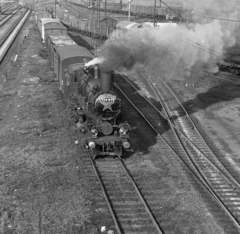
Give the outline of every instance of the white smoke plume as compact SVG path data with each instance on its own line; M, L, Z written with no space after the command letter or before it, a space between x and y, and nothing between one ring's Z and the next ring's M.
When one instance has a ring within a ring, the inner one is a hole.
M170 24L161 28L152 28L148 27L137 29L133 29L123 32L115 31L102 47L100 55L104 60L104 64L107 68L120 71L124 68L128 70L134 69L135 64L145 65L161 73L165 77L170 78L177 74L195 69L205 68L209 71L217 72L217 62L223 58L227 48L235 45L237 33L236 30L240 24L211 18L202 17L193 23L185 24L179 24L174 27ZM228 17L228 19L238 19L239 16L234 9L240 8L237 4L237 0L229 0L227 3L222 0L186 0L183 5L189 8L201 15L223 18Z
M104 62L104 58L102 57L96 57L90 61L84 65L86 66L84 67L87 67L92 66L96 64L100 64Z
M211 22L214 18L218 19L221 26L221 30L224 35L223 37L223 41L224 53L230 47L234 46L235 44L240 45L240 23L236 21L240 21L240 7L239 0L227 0L229 1L221 0L203 0L199 1L193 0L183 0L183 6L188 9L191 9L193 14L195 21L203 23L207 22ZM213 29L214 31L214 26Z
M210 24L200 25L202 24L197 24L190 28L182 25L173 26L170 24L162 28L151 28L133 29L126 32L117 32L113 34L103 47L101 51L101 55L105 60L105 65L108 69L121 70L123 67L129 70L133 69L135 64L147 65L149 67L158 68L162 74L168 76L170 71L171 72L179 67L189 70L197 63L207 63L212 58L215 62L219 57L219 53L222 53L223 46L221 27L218 21L214 21ZM214 36L218 35L214 40L212 39L211 26L213 22L215 29ZM214 53L215 49L218 53Z

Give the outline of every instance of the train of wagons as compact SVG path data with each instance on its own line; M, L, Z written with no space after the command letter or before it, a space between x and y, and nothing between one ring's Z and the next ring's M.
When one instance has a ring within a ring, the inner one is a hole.
M59 89L62 93L66 102L68 112L75 123L78 140L84 147L90 151L93 157L109 155L121 157L124 151L130 150L130 140L129 135L130 127L124 117L121 100L114 87L113 81L115 72L106 70L99 64L87 67L85 66L87 62L92 60L95 56L89 50L84 47L78 45L68 36L66 27L57 19L53 19L51 14L46 11L38 11L34 15L37 26L41 34L42 40L46 47L49 57L51 65L59 83Z

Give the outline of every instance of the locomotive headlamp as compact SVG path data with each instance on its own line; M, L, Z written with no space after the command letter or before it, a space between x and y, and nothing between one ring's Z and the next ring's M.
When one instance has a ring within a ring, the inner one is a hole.
M124 144L123 145L124 149L129 149L130 147L130 143L126 141L122 143Z
M88 144L91 149L94 149L96 146L95 142L90 141Z
M86 131L87 130L83 127L82 127L79 129L81 133L85 133Z
M126 135L127 131L128 133L128 129L125 125L123 128L122 126L119 130L120 135Z
M91 132L93 137L95 137L99 134L98 133L97 129L92 129Z

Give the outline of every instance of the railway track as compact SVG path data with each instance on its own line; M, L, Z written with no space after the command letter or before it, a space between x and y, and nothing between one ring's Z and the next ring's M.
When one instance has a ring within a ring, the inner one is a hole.
M5 16L4 18L0 19L0 28L2 26L16 14L21 8L20 7L16 9L11 12L11 14Z
M225 80L225 81L229 81L236 84L240 84L240 79L239 75L230 73L228 72L221 71L219 72L213 76L213 77Z
M141 90L135 85L127 79L124 82L122 78L116 80L116 86L148 123L163 139L175 153L183 161L186 166L194 175L196 179L200 182L207 193L211 196L218 208L218 214L225 217L223 220L225 226L229 233L240 233L240 186L238 180L232 176L232 171L228 171L228 168L225 167L215 154L211 148L215 148L208 145L209 143L205 136L203 136L201 132L197 131L197 127L190 117L183 108L178 100L176 102L176 96L169 90L163 82L162 85L163 89L153 85L154 81L152 81L148 75L141 71L142 75L142 80L147 88L151 90L150 95L155 98L149 99L142 96L140 97ZM98 166L101 167L100 163ZM227 79L227 77L222 78ZM157 220L157 215L155 216Z
M240 230L239 223L240 215L239 217L240 202L239 183L224 166L218 159L199 132L191 119L181 107L179 102L176 103L176 98L162 82L160 86L165 88L160 90L153 86L147 75L142 72L142 75L145 79L145 84L150 90L152 89L151 95L158 98L158 102L154 101L151 102L153 106L151 113L142 100L138 100L134 98L131 93L136 93L137 89L132 83L128 81L129 86L124 82L117 84L120 89L124 90L124 93L131 94L130 100L132 100L133 104L146 119L149 123L166 141L181 158L206 188L234 223L238 230ZM160 115L165 117L171 126L172 130L168 131L161 126L160 119ZM149 101L145 101L146 105L150 103ZM159 107L159 102L161 102L161 107Z
M6 54L8 50L11 46L21 29L27 19L30 14L30 11L25 11L19 18L19 19L15 21L12 25L10 29L5 29L6 33L5 32L3 36L0 40L0 63L1 63Z
M107 205L107 209L111 215L109 218L109 227L116 233L122 234L125 233L129 234L138 233L164 233L168 230L164 224L163 212L161 209L161 186L159 186L159 182L154 180L150 176L149 180L141 175L142 171L137 168L133 169L137 165L133 165L133 160L124 160L117 158L113 159L109 158L99 158L96 160L92 160L91 155L82 148L84 153L81 157L84 162L84 167L92 184L94 184L93 188L99 203L103 205L105 200ZM187 143L184 145L178 140L179 134L173 131L165 119L161 117L158 109L163 109L160 103L154 101L154 107L149 105L149 102L137 92L135 87L130 82L126 82L121 79L116 79L116 85L120 91L125 90L121 95L125 96L142 116L162 138L161 149L161 154L166 154L167 150L171 149L177 155L179 155L182 161L189 169L198 181L202 183L201 188L205 188L205 192L211 195L213 199L212 201L209 195L210 203L214 203L218 214L221 218L227 233L239 233L239 226L237 221L231 215L226 207L220 202L218 198L211 189L211 187L203 177L201 172L194 165L198 159L193 160L189 151L194 151L194 147L190 150L185 149ZM214 187L221 191L225 191L229 193L235 192L238 190L230 190L232 185L222 186L217 179ZM200 163L208 168L209 171L204 170L207 173L217 174L217 168L210 168L202 156ZM195 156L197 152L190 152ZM230 201L226 200L225 204ZM232 201L231 205L235 204ZM216 179L211 175L213 179ZM230 222L234 222L234 225Z
M151 85L152 81L148 79L147 75L142 72L142 79L148 90L151 90L150 95L155 98L147 98L141 95L141 91L135 84L124 77L120 77L116 79L116 87L138 112L152 128L161 138L165 145L167 145L183 163L186 167L188 172L192 173L193 177L201 184L201 188L208 194L208 199L216 208L216 214L222 217L221 221L227 232L228 233L240 233L239 221L240 199L240 193L238 182L215 156L203 138L200 133L196 133L196 127L192 120L186 115L185 111L179 109L179 102L175 101L176 97L171 92L171 98L165 87L165 91L160 91L155 87ZM107 177L113 178L112 174L116 174L120 173L119 168L121 166L116 166L116 160L108 164L107 169L105 168L106 162L93 162L97 173L99 169L100 178L105 180ZM108 196L108 193L111 194L111 189L115 184L122 183L118 181L121 176L117 176L116 179L112 179L112 183L107 181L102 181L102 188L106 189L105 194L105 200L109 199L107 203L112 204L111 198L115 199L115 194ZM148 187L142 194L145 199L147 204L151 204L150 209L152 211L157 223L161 225L161 220L159 212L153 213L154 207L158 206L155 201L148 197L146 190L150 191L154 189ZM119 225L119 233L125 233L124 228L133 228L129 222L127 226L118 218L118 210L113 209L112 214L116 216L114 223ZM119 217L128 217L126 213L122 213ZM124 186L120 187L124 198ZM141 223L141 219L139 219L135 216L136 222ZM107 176L101 176L102 167L104 168L102 173ZM140 233L135 231L126 233ZM107 186L103 186L106 182ZM116 169L113 173L111 172Z
M139 189L140 186L142 189L147 186L146 181L141 183L141 181L136 182L131 175L122 159L116 159L98 160L92 161L92 165L101 185L106 200L116 228L118 233L146 233L159 234L163 233L150 208L144 197ZM154 202L154 196L151 201Z
M11 5L6 5L4 6L6 7L2 8L2 12L1 13L2 15L9 14L9 10L12 10L13 7L18 6L15 4L9 4Z

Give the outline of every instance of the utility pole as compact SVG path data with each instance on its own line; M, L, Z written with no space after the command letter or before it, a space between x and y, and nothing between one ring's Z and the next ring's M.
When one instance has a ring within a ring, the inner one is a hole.
M56 20L57 16L56 5L56 1L58 0L55 0L55 17L54 17Z
M101 3L100 0L97 0L97 19L98 27L97 25L98 31L98 35L101 35L100 18L102 18L100 16L101 12L100 11L100 6L101 8L100 3ZM98 49L100 46L100 40L98 37L97 44L97 51L96 55L98 55Z
M131 21L131 0L129 3L128 17L128 21Z
M154 12L153 25L155 28L155 24L156 10L156 0L154 0Z
M91 4L90 6L91 8L91 20L90 24L91 30L90 29L91 33L91 42L93 43L91 43L94 48L93 32L93 6L95 6L94 1L95 0L90 0Z
M107 0L105 0L105 20L107 17Z

